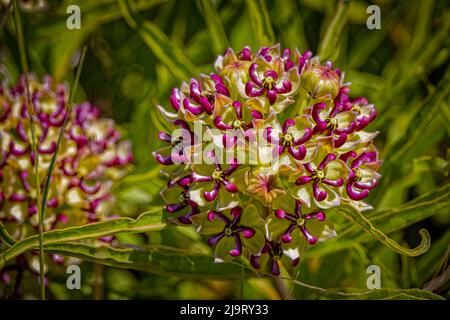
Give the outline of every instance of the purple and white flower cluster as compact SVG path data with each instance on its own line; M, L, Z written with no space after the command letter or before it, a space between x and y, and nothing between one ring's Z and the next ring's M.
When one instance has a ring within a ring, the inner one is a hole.
M74 226L108 219L114 199L110 192L114 181L125 175L132 160L131 145L130 141L122 141L120 135L113 120L101 118L99 109L88 102L74 105L69 114L68 97L68 87L62 84L55 84L50 76L45 76L41 83L32 75L28 76L30 96L34 113L32 118L28 112L26 82L22 75L17 84L10 87L6 85L0 86L0 219L13 238L20 240L37 233L39 221L38 214L37 192L35 182L35 166L38 162L37 171L39 175L41 195L52 157L57 148L58 136L67 116L68 120L59 149L51 179L44 225L45 231L60 227ZM31 134L31 121L33 121L36 135L37 154L33 153ZM61 262L59 256L53 255L54 261ZM7 279L6 274L1 277Z
M309 52L287 49L281 50L279 44L252 52L248 46L236 54L231 48L216 60L214 73L199 76L172 90L169 101L173 111L158 106L165 119L177 129L182 129L183 134L160 132L159 139L169 144L154 153L157 161L166 167L162 170L170 179L162 194L168 212L175 223L196 225L200 233L209 235L208 245L214 246L216 258L222 260L245 256L256 269L279 275L282 269L297 265L302 254L308 247L335 235L331 220L326 218L326 210L344 203L352 204L362 211L371 207L362 201L377 184L379 177L377 171L382 162L372 141L377 133L365 131L366 127L376 116L376 108L363 97L350 98L350 83L343 82L344 74L329 62L323 64ZM256 135L263 137L263 143L254 144ZM200 154L201 161L191 161Z

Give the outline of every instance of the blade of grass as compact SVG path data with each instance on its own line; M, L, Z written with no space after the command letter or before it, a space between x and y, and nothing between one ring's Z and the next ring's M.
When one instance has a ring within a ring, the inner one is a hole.
M87 49L87 47L83 47L82 52L79 59L75 79L68 103L67 113L65 117L63 125L60 129L58 137L55 151L52 156L51 160L46 177L43 190L42 201L40 214L40 218L43 219L45 216L45 212L47 204L47 199L50 185L51 177L52 176L58 153L63 136L69 120L73 105L73 102L77 89Z
M251 26L260 46L270 46L274 45L276 40L272 26L267 8L263 0L247 0L246 2L250 18Z
M20 55L20 59L24 76L26 89L27 103L27 110L30 117L31 148L34 156L34 170L36 194L36 205L38 209L38 212L40 212L41 187L39 173L39 156L37 150L35 125L34 120L35 120L34 107L31 97L28 78L29 68L28 66L26 50L23 32L21 18L18 5L16 0L14 0L14 19L18 44ZM39 237L40 245L39 266L40 282L39 280L40 290L40 297L43 301L45 298L44 269L44 257L42 235L44 231L43 219L39 216Z
M41 292L41 298L45 300L45 286L43 280L44 272L42 272L44 263L44 246L43 235L44 229L43 222L45 218L45 212L47 203L47 199L50 185L51 178L54 168L56 161L57 156L62 139L64 133L71 113L73 102L74 97L77 89L82 68L87 48L84 47L81 54L78 64L75 81L73 88L71 92L68 104L68 108L63 125L60 130L57 141L56 148L55 152L53 153L51 161L48 170L43 189L42 200L41 206L38 208L39 212L40 230L39 234L40 254L40 261L41 289L44 293Z
M334 16L327 28L323 39L320 43L318 51L318 54L322 60L326 60L336 58L336 50L337 52L339 38L348 19L348 12L347 8L349 2L341 0L338 5Z
M222 54L229 45L224 29L219 16L211 0L197 0L197 4L202 12L207 26L214 51L214 53L218 54Z

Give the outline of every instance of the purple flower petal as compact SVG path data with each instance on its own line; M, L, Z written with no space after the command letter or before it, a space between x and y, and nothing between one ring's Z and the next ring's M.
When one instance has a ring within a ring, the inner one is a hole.
M257 97L261 95L265 92L266 89L264 88L256 89L255 84L255 83L250 81L246 83L245 90L246 94L250 97Z
M181 97L178 89L174 88L173 90L172 88L172 93L169 99L170 104L171 104L175 111L178 111L180 107L180 105Z
M171 160L171 155L165 156L159 153L156 153L155 156L155 158L160 164L165 165L172 165L173 163L172 158Z
M309 244L313 245L314 244L317 242L317 238L309 233L309 232L304 225L300 229L301 231L304 235Z
M369 195L369 190L365 189L360 191L354 189L353 187L353 183L349 183L346 185L346 189L347 193L351 199L357 201L361 200L365 198Z
M285 218L285 211L281 209L277 209L276 211L275 209L275 214L278 218L283 219Z
M313 180L313 178L309 176L302 176L298 178L295 183L297 185L304 185L308 183L312 180Z
M292 155L293 158L297 160L301 160L305 158L307 151L305 146L302 145L297 148L296 150L293 146L291 146L288 148L288 152Z
M182 203L177 203L179 204L170 204L166 205L166 209L169 213L173 213L181 210L186 207L186 205Z
M318 168L319 170L323 170L326 165L330 162L335 160L336 159L336 155L332 153L329 153L322 161L319 165Z
M226 236L225 233L222 232L214 236L209 238L207 241L208 245L213 246L217 244L220 240Z
M220 183L217 183L217 181L214 185L213 190L209 191L205 191L203 194L204 198L208 201L211 202L215 200L218 195L220 188Z
M222 117L220 116L216 116L214 120L214 124L218 129L225 130L230 130L234 128L230 125L226 124L222 121Z
M316 212L315 212L304 215L303 218L306 220L317 219L319 221L324 221L326 218L326 216L324 212L320 211Z
M303 136L294 141L294 145L297 146L306 142L311 138L313 134L312 135L312 130L309 128L305 128L304 131L305 131L303 135Z
M43 147L42 145L38 145L37 148L38 152L42 154L53 154L56 150L57 146L56 142L53 141L49 147L47 148Z
M333 180L327 179L326 178L322 180L322 182L328 185L335 187L339 187L343 185L344 181L342 178L340 178L336 180Z
M342 135L341 133L337 139L333 139L333 143L335 148L338 148L345 144L347 138L347 134L346 133L342 133Z
M184 98L183 101L183 105L186 110L190 112L194 115L198 115L202 113L203 112L203 108L200 106L196 106L191 104L188 98Z
M320 190L319 187L319 182L317 181L316 180L313 184L313 194L316 200L318 201L322 201L326 199L327 198L327 194L324 190Z
M227 191L231 193L235 193L238 192L238 189L236 185L226 180L223 180L223 183Z
M256 71L258 67L258 64L254 63L249 67L249 75L252 82L258 86L261 86L262 82L260 80L257 75L257 71Z
M235 240L235 248L231 250L229 252L231 256L236 257L240 255L242 251L242 242L238 234L237 234L234 236Z
M267 97L269 101L270 105L272 105L276 102L277 98L277 94L275 90L268 90L267 93Z

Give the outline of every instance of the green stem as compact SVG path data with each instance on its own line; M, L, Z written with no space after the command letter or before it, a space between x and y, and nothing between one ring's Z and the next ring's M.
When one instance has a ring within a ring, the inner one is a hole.
M14 0L14 18L21 63L24 74L27 99L27 109L30 116L31 145L34 158L34 173L36 193L36 203L39 213L40 211L40 203L41 195L39 171L39 158L37 150L35 125L34 122L35 118L34 107L31 97L28 76L29 70L27 61L26 50L23 33L21 18L18 5L17 4L17 0ZM40 297L43 301L45 298L44 268L44 253L43 238L44 226L42 217L39 217L39 227L40 249L39 265L40 275Z
M45 298L44 273L43 267L45 262L44 259L44 239L43 241L44 226L43 222L45 217L45 212L47 204L47 201L51 178L56 161L57 156L64 132L68 122L70 115L72 107L73 101L78 84L83 63L86 51L86 47L84 47L80 58L75 80L75 83L71 92L68 105L68 109L63 125L60 130L58 138L55 152L53 154L43 188L42 203L38 208L39 216L39 237L40 259L40 276L41 298L43 301ZM40 197L38 197L38 203Z
M53 153L52 157L46 178L43 190L42 204L41 207L41 218L45 218L45 213L47 202L48 194L51 178L54 168L56 161L57 156L62 139L64 133L69 119L72 108L74 98L78 85L82 67L84 60L87 48L84 47L81 54L76 75L74 86L69 99L68 106L67 114L66 114L64 122L59 132L56 148L55 152Z

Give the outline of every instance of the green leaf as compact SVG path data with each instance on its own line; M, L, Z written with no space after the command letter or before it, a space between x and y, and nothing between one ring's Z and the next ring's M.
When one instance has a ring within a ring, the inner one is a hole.
M155 23L148 21L141 21L140 17L133 15L134 7L132 0L119 0L119 5L125 19L131 28L135 29L149 48L161 62L165 64L173 74L176 77L181 81L184 81L193 76L199 74L195 66L184 54L182 49L167 37L167 36Z
M214 258L207 255L192 253L185 250L162 246L151 246L140 248L114 248L107 246L96 247L91 245L71 243L59 244L50 244L45 247L48 252L58 253L81 258L85 260L113 267L136 270L142 271L158 275L169 276L179 276L184 278L216 278L221 279L242 277L242 267L238 264L224 262L220 263L214 263ZM250 270L245 270L249 276L252 274Z
M374 238L393 250L401 254L404 254L410 256L417 256L422 254L428 250L430 246L431 239L429 233L424 229L422 229L418 232L421 236L421 242L416 248L412 249L403 247L396 242L390 238L384 233L378 229L373 226L372 224L360 211L349 205L342 205L336 208L332 208L330 211L343 214L349 219L366 232L370 234Z
M82 226L54 230L43 233L43 237L44 245L88 239L93 238L98 238L117 233L124 232L143 232L159 230L163 229L166 225L162 220L162 209L159 207L147 212L142 213L137 219L123 218L112 219L107 221L94 223ZM0 269L8 261L14 258L28 250L39 247L39 235L34 235L16 243L11 247L0 255Z
M403 229L419 221L421 221L433 215L447 210L450 204L450 183L448 183L440 188L434 190L427 194L417 198L397 208L376 211L367 215L376 226L385 233L389 233ZM349 228L344 227L343 230L345 230L341 235L344 237L355 238L362 235L362 231L356 231L356 226L348 227Z
M446 258L446 253L449 252L450 235L450 231L447 231L442 237L434 242L433 243L430 250L425 255L421 257L417 264L417 273L420 278L418 285L423 285L425 281L437 274L442 265L438 262L443 260L443 263L446 263L448 256Z
M450 183L442 187L427 194L417 198L399 207L385 210L381 210L365 213L366 219L370 219L371 223L375 225L381 231L386 234L401 230L415 223L423 220L441 212L450 206ZM320 257L343 250L355 247L359 243L372 239L371 235L369 234L359 226L354 224L352 220L347 223L340 225L337 232L338 237L328 241L312 247L306 252L306 256L313 257ZM331 219L336 220L341 213L338 209L334 209L326 212L330 214Z
M265 4L263 0L247 0L246 2L248 10L248 14L250 15L250 20L254 35L255 35L260 46L271 46L275 44L276 40L272 27L269 14Z
M323 61L330 59L333 59L337 57L337 51L339 39L345 25L348 19L348 1L340 1L337 7L336 12L333 18L327 28L324 36L319 46L318 54Z
M212 0L198 0L197 4L202 12L204 18L207 26L214 51L217 54L222 54L229 45L224 29L219 16L215 8Z

